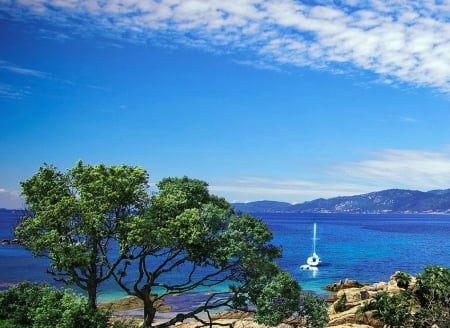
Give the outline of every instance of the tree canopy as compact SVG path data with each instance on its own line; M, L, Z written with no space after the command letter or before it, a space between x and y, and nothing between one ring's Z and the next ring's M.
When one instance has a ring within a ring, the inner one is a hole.
M152 195L147 194L148 174L142 168L126 166L85 165L80 161L74 168L61 173L53 165L44 165L33 177L22 183L22 190L30 214L24 216L16 231L17 237L35 254L49 257L53 263L50 271L56 278L75 285L87 291L91 307L95 309L98 285L111 277L126 293L139 297L144 303L144 327L150 327L154 320L158 303L169 295L181 294L201 289L210 291L198 307L157 325L165 327L188 318L194 318L205 323L197 314L221 307L250 310L255 307L261 322L275 324L291 313L298 302L300 289L296 281L276 265L275 259L281 256L281 248L272 244L272 234L264 222L248 214L236 214L226 200L209 193L208 184L203 181L186 177L162 179L158 184L158 192ZM268 318L259 312L281 297L289 306L288 310L272 306L273 315ZM286 295L279 295L287 290L292 291Z
M281 255L281 249L271 244L272 235L266 224L250 215L234 215L231 206L225 200L209 194L208 185L202 181L185 177L164 179L158 184L159 192L151 197L150 205L143 215L128 223L124 239L120 241L121 246L130 261L122 263L122 269L113 274L117 282L128 294L137 296L144 301L144 325L150 326L155 314L157 302L168 295L179 294L207 287L211 292L199 307L158 325L167 326L188 317L197 317L198 313L225 306L236 308L250 303L255 304L265 285L275 277L279 270L273 260ZM128 277L126 273L132 265L138 266L138 277ZM186 273L183 279L171 280L172 273L181 271ZM230 288L225 293L214 287L225 284Z
M126 166L85 165L80 161L70 171L61 172L51 165L44 165L28 180L21 183L23 196L27 205L28 214L24 216L15 231L16 236L20 239L23 245L30 249L33 254L50 258L52 266L48 271L57 279L69 284L74 284L88 293L89 301L92 308L96 306L98 284L110 278L112 272L124 258L122 254L112 254L110 251L123 224L135 217L148 205L149 198L146 190L148 182L147 173L142 168Z

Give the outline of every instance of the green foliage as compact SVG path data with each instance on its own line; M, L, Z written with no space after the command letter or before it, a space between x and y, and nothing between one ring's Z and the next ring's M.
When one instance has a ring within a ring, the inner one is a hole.
M21 283L13 286L6 290L0 292L0 319L5 319L20 325L30 325L32 322L32 318L30 314L30 310L39 306L40 299L42 299L44 289L47 285L40 285L36 283L26 282Z
M343 293L336 303L334 305L334 310L337 312L342 312L346 310L347 300L346 295L347 294Z
M434 303L443 305L447 304L450 297L450 273L449 268L442 267L436 266L429 266L424 268L424 273L422 273L417 276L417 281L414 290L415 294L417 297L421 306L427 306Z
M281 271L273 280L264 287L256 303L256 314L255 318L257 322L266 324L267 325L275 326L282 322L283 319L291 316L294 312L298 310L298 307L301 289L297 282L286 272Z
M368 301L366 300L358 307L355 313L357 316L365 314L367 312L375 310L376 305L374 301L372 300Z
M397 286L400 288L407 289L409 286L411 282L412 278L408 273L402 272L398 272L395 277L397 281Z
M374 314L375 318L380 319L384 323L389 326L394 327L409 327L410 321L412 316L411 313L411 305L409 297L410 293L403 291L398 294L392 295L386 292L377 293L374 299L375 299Z
M144 303L144 327L150 326L155 316L156 306L164 296L183 293L206 287L211 289L220 284L228 283L232 292L225 297L210 297L196 309L185 315L193 317L200 311L209 310L225 306L231 307L255 304L261 321L265 321L263 307L269 308L274 305L261 300L279 301L285 305L276 307L275 317L267 321L277 322L294 311L294 304L298 307L299 286L288 274L282 273L274 260L281 256L281 249L271 244L273 237L267 225L260 220L248 214L234 215L231 205L225 199L209 194L207 182L186 177L180 178L165 178L158 184L159 192L150 196L146 192L148 178L146 172L140 168L125 166L85 165L81 161L70 170L60 173L54 166L45 165L30 179L21 183L23 195L31 215L26 215L16 229L16 235L33 254L47 256L52 260L52 272L57 278L87 291L91 311L95 311L97 290L102 282L112 277L120 287L130 295L138 296ZM42 304L32 311L36 325L58 317L62 327L70 326L76 320L83 322L87 316L95 318L96 312L86 313L83 301L74 296L53 292L45 295ZM185 282L171 283L170 275L175 271L185 273ZM170 326L178 321L176 317L159 326ZM129 276L131 266L138 272L134 277ZM57 301L60 307L53 309L50 304ZM157 289L159 295L151 297Z
M295 315L304 322L306 328L321 328L326 326L329 321L328 312L328 306L326 300L308 293L303 293L300 297L298 311Z
M99 310L93 310L89 307L88 300L81 295L77 294L71 290L63 290L50 287L46 284L40 285L35 283L23 282L8 289L8 290L0 292L0 306L1 310L0 317L5 327L9 325L18 327L49 328L106 328L108 323L109 313Z
M273 260L281 255L281 249L271 244L273 236L266 223L248 214L234 215L230 204L223 199L209 194L208 185L202 181L184 177L163 179L158 185L159 192L151 197L150 205L142 217L130 220L124 226L123 238L120 242L121 248L133 251L128 258L139 267L141 274L134 281L114 272L114 278L127 293L138 297L144 301L144 326L148 326L153 318L155 308L154 303L168 294L189 292L200 286L213 286L227 282L232 292L229 296L220 298L220 302L208 300L197 309L213 309L220 306L245 307L250 303L255 304L264 287L271 282L280 270ZM186 274L185 284L170 284L167 278L174 270L183 270ZM159 290L158 298L149 301L149 295L156 286ZM128 264L124 263L120 269L125 273ZM165 323L169 325L176 323L176 318Z
M112 256L110 249L114 240L119 238L125 223L133 219L148 203L148 196L146 189L148 180L147 173L141 168L126 166L107 166L103 165L91 166L79 162L70 170L61 173L52 165L45 165L27 181L21 182L23 196L31 215L25 215L15 231L16 235L27 248L36 256L45 256L51 259L51 273L68 284L74 284L88 292L90 305L94 309L96 305L96 296L98 285L109 277L112 271L124 258L119 254Z
M29 326L25 325L19 324L13 320L9 319L0 319L0 328L26 328Z
M417 281L414 289L414 293L420 306L414 317L415 317L414 327L431 327L434 323L439 327L450 327L450 273L449 268L434 266L429 266L424 268L424 273L419 274L417 277Z
M412 290L402 290L399 294L391 295L386 292L379 293L369 302L365 302L363 306L359 308L357 313L361 314L367 311L374 311L375 317L379 319L386 325L393 327L412 327L416 328L437 326L440 327L450 327L450 273L448 268L436 266L428 266L424 268L424 273L420 273L417 277L416 284ZM410 277L408 276L407 280L409 285Z
M136 328L141 327L141 325L135 322L137 321L133 319L122 318L119 320L117 320L112 323L111 324L111 328Z

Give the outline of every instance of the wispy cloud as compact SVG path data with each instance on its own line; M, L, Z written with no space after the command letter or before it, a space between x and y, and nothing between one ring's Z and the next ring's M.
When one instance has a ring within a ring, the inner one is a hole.
M254 177L248 177L236 179L225 184L218 183L211 186L211 191L223 195L228 198L239 195L239 199L229 199L241 201L270 199L274 200L287 199L291 202L301 202L319 198L327 198L354 195L393 188L400 188L427 191L433 189L446 189L450 184L450 149L438 151L404 150L398 149L386 149L373 154L371 158L352 162L344 162L324 168L320 179L286 179Z
M0 72L5 71L13 74L14 75L18 75L41 79L45 79L49 78L49 75L41 71L36 70L27 68L2 60L0 60ZM8 83L0 83L0 98L6 98L4 99L14 100L21 99L30 94L30 90L29 87L23 85L19 86ZM4 77L4 74L1 75Z
M342 163L332 168L333 175L342 177L342 179L348 179L362 181L372 181L387 187L394 187L418 189L424 190L438 188L447 188L450 184L450 150L434 151L387 149L374 154L372 159L363 160L355 162L348 162Z
M0 70L2 70L21 75L29 76L39 78L45 78L49 76L46 73L36 70L22 67L5 61L0 60Z
M417 123L419 122L416 118L410 117L403 116L405 117L400 117L400 121L404 123Z
M10 73L14 75L19 75L38 79L42 79L56 83L59 85L74 86L78 86L81 85L72 81L73 80L59 78L49 73L33 69L23 67L14 63L8 62L9 61L0 60L0 72L5 71ZM20 99L28 95L32 92L31 88L23 85L14 85L6 83L0 83L0 98L16 99ZM104 92L110 90L106 88L101 86L89 84L85 84L84 87L95 90Z
M4 98L14 100L23 98L24 96L29 94L28 90L21 88L16 87L6 84L1 84L0 82L0 98Z
M323 182L319 181L294 179L261 178L259 177L246 177L230 181L226 184L212 184L210 187L211 192L218 194L226 198L230 201L237 201L242 202L260 200L283 200L293 203L297 203L320 198L329 198L339 196L347 196L365 193L373 191L377 189L374 185L334 181Z
M308 66L333 72L348 72L356 69L374 73L379 76L378 80L388 83L404 83L435 88L444 92L450 92L450 5L448 1L399 0L391 1L376 0L356 1L351 0L333 1L300 2L292 0L241 0L233 1L211 0L151 0L147 1L131 0L73 0L69 1L49 0L3 0L0 4L0 10L6 10L8 14L22 19L31 18L44 18L79 30L81 26L108 34L134 38L138 43L161 39L215 51L240 54L244 51L252 53L252 61L259 67L272 67L278 65ZM241 61L248 64L250 59L245 58Z

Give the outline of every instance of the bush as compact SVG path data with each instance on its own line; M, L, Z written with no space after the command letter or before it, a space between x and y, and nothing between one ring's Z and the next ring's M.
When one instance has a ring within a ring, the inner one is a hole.
M35 283L23 282L5 291L0 292L0 317L3 321L3 327L16 326L39 328L106 328L108 325L109 313L102 310L93 310L89 307L87 299L83 296L76 293L71 290L57 289L44 284L40 285Z
M412 277L408 274L404 272L398 272L395 276L397 282L397 286L400 288L406 289L408 288L410 283L411 283Z
M325 299L306 293L301 295L299 305L298 311L296 316L305 323L305 327L310 328L321 328L325 326L329 321L328 312L328 306Z
M272 326L276 326L284 320L289 317L297 310L301 289L297 282L286 272L282 271L268 284L263 288L262 292L257 301L256 308L256 314L255 318L257 322Z
M416 328L429 327L436 325L439 327L450 327L450 272L448 268L436 266L428 266L424 268L424 273L419 274L415 285L412 290L402 290L399 294L391 295L386 292L379 293L369 302L365 302L359 309L357 314L361 314L367 311L374 311L374 315L386 325L393 327L412 327ZM404 276L398 282L402 280L408 277ZM408 287L402 283L404 289Z
M442 267L436 266L429 266L424 268L424 273L422 273L417 276L417 281L414 290L415 294L419 301L421 306L427 306L434 303L448 306L448 301L450 297L450 273L449 268Z
M40 285L36 283L26 282L22 282L22 283L15 285L4 291L0 291L0 319L15 323L17 325L22 325L27 326L32 324L33 322L30 310L38 307L39 301L42 297L43 292L42 292L46 285Z
M435 324L440 327L450 327L450 272L448 268L435 266L425 267L425 272L418 275L416 284L414 290L415 297L416 297L420 306L419 310L415 313L415 327L422 327L431 326Z
M410 322L412 317L411 312L410 292L403 291L398 294L392 295L386 292L379 293L375 296L374 309L374 316L385 324L392 327L410 327Z
M345 292L334 305L334 310L337 312L342 312L346 310L347 300Z

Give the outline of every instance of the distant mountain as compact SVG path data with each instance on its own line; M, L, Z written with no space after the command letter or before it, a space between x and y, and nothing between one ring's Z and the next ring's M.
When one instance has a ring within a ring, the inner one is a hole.
M410 190L394 189L387 190L365 194L352 196L343 196L327 199L322 198L299 204L291 204L282 202L268 201L261 201L246 203L232 203L234 207L237 211L259 213L266 212L315 213L450 213L450 189L442 190L433 190L426 192Z
M234 209L243 212L247 213L262 212L284 212L289 206L293 206L289 203L285 202L269 201L265 200L263 201L259 201L244 203L232 203Z

